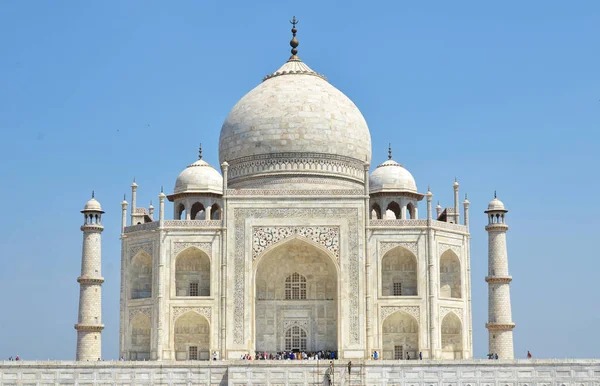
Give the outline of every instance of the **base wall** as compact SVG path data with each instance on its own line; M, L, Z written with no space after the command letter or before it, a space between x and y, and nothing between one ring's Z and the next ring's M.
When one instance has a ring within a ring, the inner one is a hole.
M335 361L332 373L328 361L266 361L158 362L40 362L33 361L0 362L0 386L19 385L198 385L240 386L257 385L327 385L330 374L334 385L376 385L427 386L431 385L466 386L526 385L530 386L571 385L600 386L600 359L588 360L517 360L417 361L352 361L350 374L348 370L348 361Z

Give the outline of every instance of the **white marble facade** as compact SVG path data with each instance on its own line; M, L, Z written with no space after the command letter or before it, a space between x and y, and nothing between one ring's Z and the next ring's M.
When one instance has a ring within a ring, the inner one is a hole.
M333 350L343 359L369 358L376 350L383 359L431 358L442 359L471 359L472 347L469 230L459 208L457 183L454 205L436 214L432 214L432 193L420 194L413 176L390 156L370 174L371 138L365 119L352 101L294 55L279 69L237 103L223 124L219 148L221 174L201 158L179 174L172 195L159 194L159 217L155 220L153 210L136 207L137 183L132 189L130 226L126 224L128 202L123 201L120 355L131 360L168 360L209 359L216 351L220 359L237 359L241 355L294 349L311 351ZM164 198L173 202L173 219L165 219Z

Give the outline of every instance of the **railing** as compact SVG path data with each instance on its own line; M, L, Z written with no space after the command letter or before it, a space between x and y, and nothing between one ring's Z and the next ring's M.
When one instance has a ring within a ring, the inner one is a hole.
M222 226L222 220L164 220L164 228L168 230L170 229L193 228L218 228ZM141 231L155 230L159 228L159 222L157 221L129 226L124 228L124 233L129 233Z
M192 227L194 228L215 227L222 227L222 220L164 220L164 228L188 228Z
M451 230L468 233L466 226L458 224L440 221L434 220L432 222L432 227L437 228Z
M371 219L368 224L373 227L427 227L427 220L423 219L418 219L414 220L410 219ZM439 229L457 231L466 233L468 232L467 228L463 225L457 224L434 220L432 220L431 227Z
M420 227L427 226L427 220L422 220L400 219L372 219L369 224L370 226L393 227Z
M140 224L129 226L124 228L124 233L128 233L140 231L144 231L158 229L158 221L154 221L152 222L151 222Z

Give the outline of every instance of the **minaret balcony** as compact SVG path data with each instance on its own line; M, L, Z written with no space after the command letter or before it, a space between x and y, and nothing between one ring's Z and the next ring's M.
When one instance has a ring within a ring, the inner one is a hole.
M511 282L512 280L512 276L485 276L485 281L490 284L507 284Z
M105 325L101 324L75 324L74 327L77 331L95 332L99 332L103 330Z
M104 278L102 277L91 277L81 276L77 278L77 282L81 284L101 284L104 282Z
M497 323L489 322L484 326L489 330L510 330L515 328L516 324L511 322L512 323Z
M105 229L104 228L102 225L96 224L85 224L80 227L80 230L86 232L93 231L97 231L101 232Z
M491 223L493 224L488 224L485 228L486 231L492 231L499 232L506 231L509 229L508 225L507 225L503 223Z

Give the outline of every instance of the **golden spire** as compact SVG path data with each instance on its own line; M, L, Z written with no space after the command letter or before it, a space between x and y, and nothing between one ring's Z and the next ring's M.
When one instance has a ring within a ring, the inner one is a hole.
M292 56L290 57L288 61L296 60L300 60L298 56L297 55L298 51L297 48L299 44L298 40L296 38L297 29L296 28L296 24L298 24L299 20L297 20L294 15L293 18L290 22L293 26L292 30L291 31L293 35L292 39L290 42Z

